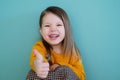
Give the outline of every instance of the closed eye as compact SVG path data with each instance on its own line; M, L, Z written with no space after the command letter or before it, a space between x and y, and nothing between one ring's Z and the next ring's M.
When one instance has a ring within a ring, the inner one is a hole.
M43 27L50 27L50 25L46 25Z
M62 24L57 24L57 26L62 26Z

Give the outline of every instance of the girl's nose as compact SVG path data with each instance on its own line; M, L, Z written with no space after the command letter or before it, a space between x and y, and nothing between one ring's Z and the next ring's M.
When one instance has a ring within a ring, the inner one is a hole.
M50 29L52 30L50 31L54 31L58 28L54 25L53 26L52 25Z

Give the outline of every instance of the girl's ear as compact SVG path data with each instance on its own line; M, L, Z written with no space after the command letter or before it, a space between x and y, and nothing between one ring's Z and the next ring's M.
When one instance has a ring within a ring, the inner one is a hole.
M43 34L41 27L39 31L42 36Z
M39 31L41 35L42 33L41 28Z
M41 29L39 30L40 32L41 34Z

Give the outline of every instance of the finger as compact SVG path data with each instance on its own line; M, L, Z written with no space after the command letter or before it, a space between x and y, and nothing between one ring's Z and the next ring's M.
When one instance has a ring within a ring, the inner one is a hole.
M48 77L47 76L47 75L36 75L43 79Z
M49 72L50 69L49 68L46 68L39 70L39 72Z
M40 60L36 59L34 61L34 65L36 69L41 69L42 65L42 62Z
M33 53L34 53L38 60L40 60L40 62L43 62L43 56L35 49L34 48Z
M36 59L34 61L34 65L38 68L39 66L40 71L41 69L40 68L45 69L43 68L48 68L49 70L49 63L47 62L42 62L41 64L40 60Z
M49 67L49 63L48 62L44 62L43 64L42 62L42 67L47 68Z
M57 67L51 66L50 69L50 71L54 71L56 68Z
M41 70L42 72L49 71L51 69L47 68L45 68Z
M41 72L40 75L47 75L48 73L48 71L43 71L45 72Z
M48 72L40 72L42 73L38 73L37 76L39 76L41 78L46 78L48 74Z

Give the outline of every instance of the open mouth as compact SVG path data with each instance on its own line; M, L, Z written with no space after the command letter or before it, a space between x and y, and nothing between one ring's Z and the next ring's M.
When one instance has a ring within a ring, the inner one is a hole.
M50 33L49 38L53 40L58 38L59 36L59 34L51 34Z

